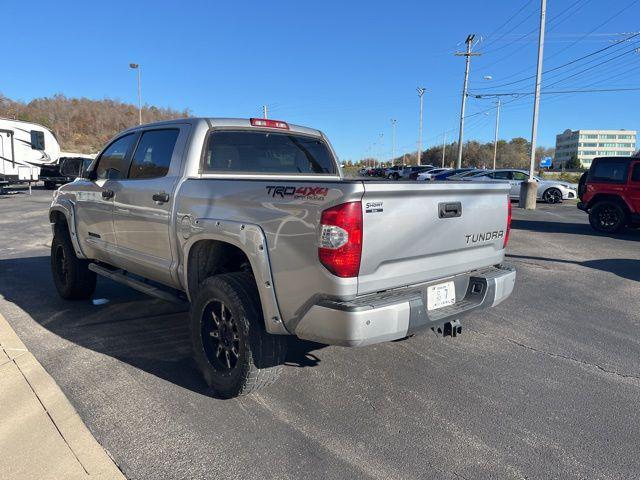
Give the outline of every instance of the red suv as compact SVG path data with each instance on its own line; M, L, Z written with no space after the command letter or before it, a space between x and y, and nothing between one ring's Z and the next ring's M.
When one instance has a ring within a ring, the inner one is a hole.
M588 213L591 226L598 231L610 233L620 231L629 226L640 226L640 157L600 157L593 160L589 171L582 175L579 183L578 194L580 201L577 205L579 209Z

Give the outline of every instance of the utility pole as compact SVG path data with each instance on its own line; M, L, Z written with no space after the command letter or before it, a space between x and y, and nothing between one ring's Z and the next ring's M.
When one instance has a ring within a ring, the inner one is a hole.
M133 69L137 70L137 78L138 100L139 120L139 124L142 124L142 116L141 93L141 68L139 64L134 63L130 63L129 66L132 70Z
M495 130L494 141L494 145L493 166L493 170L497 169L496 168L497 150L498 135L501 101L499 98L497 101L496 107L497 105L496 116Z
M421 165L422 141L423 117L423 96L425 92L425 88L421 87L417 87L418 96L419 96L420 107L419 130L418 144L417 161L417 166Z
M520 196L519 207L527 209L536 209L536 204L537 184L533 178L534 174L536 146L537 128L539 109L539 101L542 76L543 58L543 52L545 32L546 10L546 0L541 0L540 23L538 53L536 80L535 88L531 143L530 168L528 181L522 183L520 191Z
M395 157L396 137L396 126L397 122L396 118L391 120L392 128L392 157L391 166L395 165Z
M384 133L380 133L379 136L380 141L379 160L379 165L382 166L384 154L384 145L383 141Z
M268 118L268 107L267 105L263 105L263 118L266 119Z
M480 53L471 53L475 34L470 34L465 41L466 45L466 52L455 52L456 56L466 56L465 72L462 95L462 100L460 118L459 136L456 168L461 168L462 160L463 137L464 133L464 122L468 85L468 80L470 65L470 58L473 56L479 56Z
M444 168L445 162L446 141L446 132L444 132L443 134L443 138L442 157L442 168Z

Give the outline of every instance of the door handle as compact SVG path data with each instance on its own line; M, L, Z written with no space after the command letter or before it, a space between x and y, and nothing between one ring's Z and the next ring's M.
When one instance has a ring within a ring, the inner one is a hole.
M102 198L106 200L113 198L114 194L114 190L110 190L106 189L108 190L103 190L101 193Z
M164 192L158 192L152 196L153 201L157 203L165 203L169 201L169 194Z

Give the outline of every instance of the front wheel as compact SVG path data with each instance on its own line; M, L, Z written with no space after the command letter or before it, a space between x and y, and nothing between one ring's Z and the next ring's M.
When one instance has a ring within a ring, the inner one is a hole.
M556 188L548 188L543 194L543 199L546 203L551 204L556 204L562 202L562 194L560 190Z
M613 233L621 231L626 225L627 221L627 217L626 213L621 206L616 203L607 201L603 201L596 204L591 210L589 214L589 221L592 227L597 231L607 233Z
M68 300L81 300L90 298L95 290L96 284L96 273L88 269L89 262L78 258L75 254L70 238L65 226L59 224L56 225L51 247L51 268L56 289L62 298Z
M286 340L283 336L268 334L265 330L260 300L254 278L251 274L242 271L210 277L202 283L194 297L191 310L190 332L195 360L214 396L221 398L230 398L247 394L274 383L280 374L286 353Z

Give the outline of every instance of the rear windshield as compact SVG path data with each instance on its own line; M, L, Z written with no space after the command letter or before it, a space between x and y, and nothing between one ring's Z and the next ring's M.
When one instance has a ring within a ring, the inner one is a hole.
M205 171L214 172L239 172L269 174L336 174L336 167L328 147L322 140L312 137L288 133L236 131L215 131L209 137L205 151L204 166Z
M624 183L626 180L629 163L628 159L610 159L596 160L592 166L589 175L589 180L595 182L607 182Z

